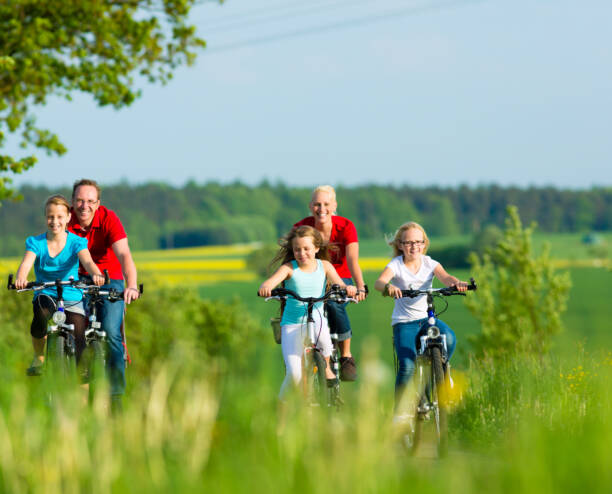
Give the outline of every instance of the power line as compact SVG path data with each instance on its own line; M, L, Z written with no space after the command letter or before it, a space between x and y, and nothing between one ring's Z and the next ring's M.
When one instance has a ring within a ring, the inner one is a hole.
M254 18L238 19L233 19L233 22L228 22L220 25L200 26L201 29L207 32L213 32L221 30L222 32L243 27L250 27L271 22L293 18L300 16L324 14L325 13L343 7L371 3L376 0L345 0L334 3L326 2L322 5L313 4L311 3L298 5L297 8L290 9L289 12L281 12L268 10L263 14L258 15ZM227 20L232 21L232 19Z
M282 40L296 38L344 29L362 26L392 20L396 18L417 15L438 10L443 10L467 4L472 4L481 3L487 0L451 0L433 5L397 10L374 16L364 16L348 20L317 26L309 27L292 31L247 39L232 43L222 44L217 46L208 44L207 53L215 53L235 50L248 46L254 46Z
M219 27L219 22L223 27L223 24L232 23L236 21L260 16L269 14L272 11L276 12L294 8L304 6L304 0L299 0L294 2L284 2L280 4L252 10L231 15L227 15L215 21L210 25L206 25L200 26L204 29L214 28ZM328 3L328 0L312 0L307 4L310 6L318 3L324 5ZM197 19L195 22L199 22Z

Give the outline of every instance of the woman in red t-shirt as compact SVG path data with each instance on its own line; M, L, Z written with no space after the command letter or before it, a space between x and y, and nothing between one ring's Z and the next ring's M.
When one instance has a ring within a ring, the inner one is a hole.
M328 245L328 254L333 265L340 276L346 284L355 284L358 291L355 298L359 301L365 300L366 290L361 269L358 262L359 250L357 232L352 222L346 218L335 215L337 207L335 191L330 185L324 185L316 188L313 192L309 208L313 215L303 219L294 225L295 227L303 225L314 226L322 235L324 240ZM341 355L340 364L340 378L345 381L354 381L357 375L355 362L352 356L350 346L352 332L345 305L334 302L329 302L326 308L331 333L337 333Z

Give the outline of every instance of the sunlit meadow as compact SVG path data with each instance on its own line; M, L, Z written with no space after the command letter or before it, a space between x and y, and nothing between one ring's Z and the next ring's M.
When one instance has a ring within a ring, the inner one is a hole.
M414 458L406 453L392 426L393 364L390 346L390 302L374 293L366 303L349 308L356 333L354 344L359 364L360 380L342 386L347 405L339 412L329 413L304 408L298 401L292 403L289 425L279 434L276 417L276 398L283 371L280 349L273 341L266 321L277 309L255 297L258 276L245 270L244 257L251 247L239 245L234 252L225 247L136 254L146 295L128 311L128 341L134 362L128 370L129 383L123 414L112 416L104 392L90 405L76 383L56 383L24 376L28 360L29 297L4 290L0 297L0 380L0 488L4 492L78 493L195 491L200 492L456 492L612 492L612 402L611 398L612 358L609 347L608 271L604 268L574 268L572 293L565 321L568 328L551 355L497 362L472 358L463 335L478 328L461 303L452 303L445 317L458 332L461 349L454 367L457 386L451 419L449 457L439 460L426 443ZM370 285L387 258L374 251L362 259ZM3 259L0 264L4 276L15 269L19 259ZM213 299L212 303L199 302L202 296ZM224 348L214 346L220 337Z

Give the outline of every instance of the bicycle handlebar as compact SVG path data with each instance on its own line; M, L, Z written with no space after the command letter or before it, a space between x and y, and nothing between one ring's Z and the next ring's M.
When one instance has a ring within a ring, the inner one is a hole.
M343 303L349 301L356 301L355 299L347 297L346 289L342 289L339 285L334 284L330 288L322 297L302 297L290 289L280 288L276 288L271 291L271 296L266 298L266 300L273 299L277 299L279 300L291 297L301 302L312 304L319 302L323 302L328 300L332 300Z
M432 288L425 290L414 289L402 290L402 297L406 297L413 298L423 294L440 295L445 296L458 295L465 296L465 293L457 290L456 285L452 285L452 286L440 288ZM468 291L473 290L477 290L477 286L475 282L474 278L470 278L470 283L468 286Z
M10 274L8 278L7 289L12 290L17 290L18 292L29 291L37 291L46 288L61 286L76 286L79 280L75 281L72 277L68 280L59 280L43 282L39 282L35 281L26 283L26 288L18 289L13 282L13 274Z
M119 291L114 288L105 289L101 289L101 287L96 285L86 285L81 283L75 287L79 289L85 294L92 295L96 295L107 298L111 301L118 301L124 299L124 291ZM138 290L141 296L143 293L143 284L140 284Z
M19 292L30 291L38 291L47 288L61 286L71 286L80 290L88 294L94 293L107 298L112 301L117 301L123 299L124 291L119 291L114 288L104 289L97 285L89 285L85 282L81 280L74 280L74 277L67 280L59 280L43 282L28 282L25 288L17 289L13 282L13 274L9 274L8 278L7 289ZM108 284L110 280L107 270L104 270L105 284ZM139 293L142 295L143 291L143 284L139 284Z

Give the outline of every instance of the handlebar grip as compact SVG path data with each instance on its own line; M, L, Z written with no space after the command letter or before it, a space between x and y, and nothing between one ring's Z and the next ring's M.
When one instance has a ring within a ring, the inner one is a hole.
M477 286L473 277L470 278L470 283L468 286L468 290L477 290Z
M9 274L8 278L7 289L13 289L15 288L13 282L13 274Z
M139 286L139 291L142 296L144 289L144 285L141 283Z
M105 285L110 283L110 277L107 269L106 268L103 272L104 278L104 283Z

